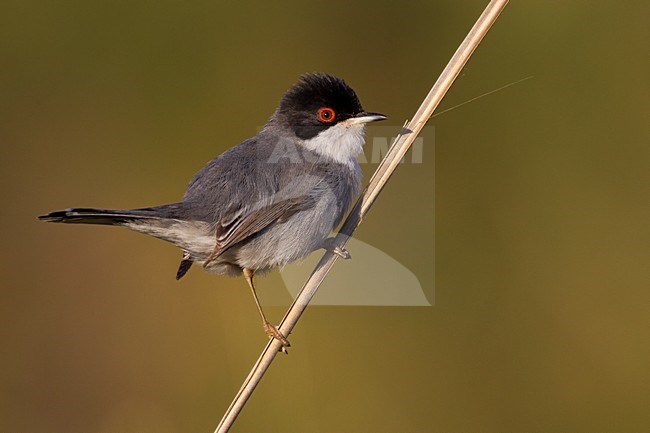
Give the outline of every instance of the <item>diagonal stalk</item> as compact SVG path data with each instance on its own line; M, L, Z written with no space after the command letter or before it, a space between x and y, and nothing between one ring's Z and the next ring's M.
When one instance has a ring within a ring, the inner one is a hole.
M459 47L437 80L410 122L407 122L393 143L371 179L367 187L354 206L336 237L334 244L343 247L362 220L412 144L443 98L460 72L508 2L508 0L492 0L488 5ZM281 348L283 343L272 338L268 343L223 417L214 433L224 433L228 431ZM282 320L279 329L283 335L288 336L339 256L327 251L321 259Z

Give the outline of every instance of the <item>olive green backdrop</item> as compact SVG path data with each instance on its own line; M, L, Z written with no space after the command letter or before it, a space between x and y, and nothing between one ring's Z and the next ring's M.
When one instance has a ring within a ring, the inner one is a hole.
M244 280L207 275L195 268L179 283L173 278L181 253L168 244L117 228L51 225L35 221L38 214L71 206L138 207L178 200L192 174L211 158L254 133L263 125L283 92L304 72L325 71L342 76L355 88L366 108L390 115L390 123L370 128L370 137L397 129L411 115L488 1L342 2L7 1L0 4L0 50L1 302L0 431L10 433L212 432L266 340ZM449 107L528 76L535 77L432 119L425 137L422 163L401 166L358 231L358 239L388 254L416 276L431 307L316 306L309 309L291 337L291 355L278 358L235 425L234 432L638 432L650 430L649 330L649 86L647 2L563 1L513 1L470 61L440 108ZM258 282L262 297L286 291L278 271ZM355 259L335 266L354 270L351 286L376 270L355 268ZM270 306L267 314L279 321L286 307ZM363 164L365 182L377 164Z

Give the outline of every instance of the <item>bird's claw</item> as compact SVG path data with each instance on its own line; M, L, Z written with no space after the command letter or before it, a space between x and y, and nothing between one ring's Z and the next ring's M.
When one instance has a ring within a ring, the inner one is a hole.
M323 248L328 251L340 257L345 260L351 259L351 254L343 247L339 246L335 244L335 238L327 238L323 243Z
M282 346L280 350L281 351L286 354L288 354L287 347L291 347L290 343L282 333L274 326L268 322L264 322L264 329L266 333L269 338L274 338L281 342Z
M334 247L331 251L332 253L337 255L343 259L346 260L351 259L351 254L345 248L337 246L338 247Z

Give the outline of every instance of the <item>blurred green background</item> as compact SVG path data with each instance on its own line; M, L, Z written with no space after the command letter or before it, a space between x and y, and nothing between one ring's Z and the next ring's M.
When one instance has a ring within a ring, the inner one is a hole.
M35 221L38 214L71 206L130 208L177 201L194 172L211 158L259 130L286 89L304 72L326 71L343 77L355 88L366 109L388 113L395 132L411 115L488 1L386 2L330 2L26 1L4 0L0 5L0 173L2 184L2 257L0 432L212 432L265 342L252 299L243 279L210 276L194 268L180 283L173 278L181 254L171 245L117 228L49 225ZM405 164L397 172L358 231L357 238L389 254L417 276L433 307L310 307L292 336L292 354L277 359L232 430L238 432L637 432L650 430L649 282L650 236L648 2L512 1L442 103L441 110L527 76L534 78L432 119L427 132L422 164ZM284 289L277 271L257 282L262 294ZM277 322L286 308L269 306L268 313ZM377 165L364 164L365 182ZM355 260L337 265L355 269ZM360 278L374 269L357 269Z

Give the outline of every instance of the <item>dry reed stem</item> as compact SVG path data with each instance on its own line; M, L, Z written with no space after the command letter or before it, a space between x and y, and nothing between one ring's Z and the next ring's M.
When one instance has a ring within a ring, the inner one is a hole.
M343 247L362 220L412 144L470 57L508 2L508 0L492 0L488 5L453 56L426 97L411 121L405 124L371 179L367 187L354 206L336 237L336 245ZM261 355L253 367L214 433L224 433L228 431L243 408L246 402L265 373L281 347L280 341L273 339L268 342ZM321 259L282 320L279 329L285 336L289 335L324 279L334 264L338 256L327 251Z

